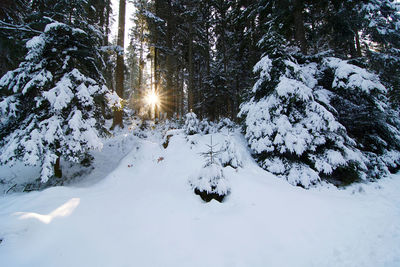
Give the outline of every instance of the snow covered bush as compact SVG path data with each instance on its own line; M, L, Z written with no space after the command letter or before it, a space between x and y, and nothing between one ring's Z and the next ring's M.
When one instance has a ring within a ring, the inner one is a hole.
M0 162L5 163L20 160L28 165L38 165L42 167L40 181L45 182L58 171L60 156L69 161L79 162L88 157L88 150L103 148L99 136L104 129L103 124L102 109L105 105L105 96L108 92L103 78L99 70L100 55L96 49L98 40L90 30L86 31L56 22L47 25L43 33L33 38L27 42L28 53L19 67L3 76L0 81L0 89L8 93L0 99L1 122L0 127Z
M209 134L214 132L214 125L212 121L211 123L208 119L204 119L200 122L199 127L199 131L203 133L204 134Z
M195 193L201 197L204 201L208 202L214 199L220 202L222 202L225 196L230 193L230 188L229 184L227 180L224 176L222 167L219 163L219 160L215 157L219 152L214 150L215 145L213 145L211 135L211 144L206 146L210 147L208 151L201 154L206 158L206 163L200 171L198 175L189 180L189 182L193 189Z
M214 199L220 202L222 202L225 196L229 194L230 188L228 182L224 176L222 168L218 163L214 162L215 163L207 163L201 170L197 177L189 181L195 193L201 197L204 201L208 202Z
M234 122L233 122L228 118L222 118L218 123L216 126L216 129L219 131L223 129L223 128L227 128L228 130L232 129L235 125Z
M185 122L183 128L186 134L189 135L193 135L199 133L199 124L200 124L195 113L191 112L190 112L186 114L186 117Z
M220 151L219 158L221 162L222 166L227 167L225 166L230 166L235 169L239 167L242 167L242 159L236 148L235 143L232 141L230 136L229 136L224 140L224 144L221 146Z

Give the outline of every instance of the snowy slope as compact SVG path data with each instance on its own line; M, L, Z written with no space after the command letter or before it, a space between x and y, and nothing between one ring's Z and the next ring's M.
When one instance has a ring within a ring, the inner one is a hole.
M0 246L0 266L7 266L345 266L400 266L400 174L375 183L342 190L326 186L309 190L294 187L259 168L251 159L242 136L237 133L234 138L242 156L243 166L237 171L229 167L224 169L225 176L230 180L231 192L224 203L215 202L205 203L191 191L188 179L197 173L204 161L199 153L206 151L211 136L194 135L187 140L183 133L171 137L167 150L161 146L161 138L154 135L147 139L133 138L124 149L130 151L107 177L91 186L54 187L40 192L7 195L0 198L0 236L3 240ZM225 136L221 134L213 134L213 142L222 144Z

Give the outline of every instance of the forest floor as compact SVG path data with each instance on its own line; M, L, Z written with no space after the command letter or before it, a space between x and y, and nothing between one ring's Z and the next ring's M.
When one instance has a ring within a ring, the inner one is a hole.
M211 135L195 135L188 138L177 130L165 150L162 145L162 134L156 131L150 132L140 137L134 135L127 129L118 133L114 138L106 140L103 152L95 152L94 169L91 173L85 173L66 186L52 187L42 191L5 194L0 197L0 266L170 266L372 266L400 266L400 174L373 183L353 185L345 189L339 189L325 184L308 190L293 186L258 167L248 152L243 136L237 132L232 135L243 161L243 167L236 170L230 167L224 168L224 173L231 186L231 193L223 203L213 201L206 203L193 193L187 179L196 174L205 162L200 153L206 151ZM227 133L218 133L212 135L215 143L223 141Z

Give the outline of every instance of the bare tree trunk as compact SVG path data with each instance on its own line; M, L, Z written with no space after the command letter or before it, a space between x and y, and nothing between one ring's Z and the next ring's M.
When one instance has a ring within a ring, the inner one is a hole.
M157 47L154 47L154 88L155 92L157 95L159 94L158 89L159 79L158 62L158 51ZM159 114L158 105L156 104L155 103L154 112L155 119L157 119L159 118Z
M124 83L124 57L123 53L117 53L116 76L116 92L119 97L123 99ZM125 22L126 4L126 0L120 0L119 7L119 15L118 30L118 34L117 45L124 49L124 44ZM114 113L113 123L112 128L118 126L122 128L124 127L123 122L123 109L119 110L115 110Z
M173 74L172 57L172 42L173 20L171 11L172 7L171 4L171 0L167 0L167 21L166 44L167 48L166 63L166 67L167 71L166 80L165 105L167 113L168 118L171 118L175 109L174 98L173 100L174 93L173 91L174 89L172 85Z
M357 30L355 32L355 40L356 44L357 56L360 57L362 56L361 47L360 43L359 34Z
M294 19L295 35L295 39L298 44L299 44L301 51L303 54L307 54L307 43L305 35L305 30L304 26L303 13L304 5L303 0L295 0L294 5Z
M144 48L144 24L143 20L140 20L140 37L139 35L140 42L139 59L138 88L137 87L138 93L138 103L137 110L140 110L143 106L143 102L142 100L144 96L143 81L143 72L145 63L144 60L143 56Z
M189 68L188 87L188 106L189 112L192 111L193 107L193 96L194 76L193 57L193 28L192 21L190 18L189 25L189 53L188 58Z
M181 71L180 88L180 114L182 118L184 114L184 73L185 72Z
M108 45L109 41L109 35L110 19L110 11L111 13L110 7L111 6L107 5L106 10L106 17L105 28L104 45Z
M54 173L55 177L60 178L62 178L62 171L60 165L60 158L59 156L56 160L54 167Z

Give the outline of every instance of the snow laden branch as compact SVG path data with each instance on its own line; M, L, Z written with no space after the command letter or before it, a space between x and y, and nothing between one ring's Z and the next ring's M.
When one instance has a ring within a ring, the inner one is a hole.
M332 57L321 58L301 64L292 56L272 59L265 55L254 68L260 77L253 87L253 97L246 103L242 105L240 115L244 118L248 143L260 165L267 170L287 180L292 184L302 186L307 188L324 179L340 184L360 179L368 179L389 173L389 169L399 165L399 156L400 132L397 124L393 121L394 117L388 110L385 87L381 84L378 77L374 74L340 59ZM397 156L391 161L385 161L387 153ZM376 125L380 125L379 130L376 130Z
M97 66L101 59L96 47L96 41L93 39L89 28L85 30L74 28L62 23L54 22L47 25L44 32L28 41L26 45L28 52L24 60L17 69L8 72L0 81L0 88L8 93L0 99L1 124L0 159L1 163L14 162L19 160L28 165L41 165L41 181L45 182L54 176L57 165L61 156L68 161L79 162L88 157L89 149L102 149L100 136L104 131L104 121L102 108L106 107L105 95L110 93L104 84L104 79ZM90 71L84 69L89 66ZM86 51L79 53L75 51ZM58 51L62 48L63 52Z
M0 29L7 30L23 31L28 32L39 34L43 33L42 32L31 28L32 27L28 27L30 26L25 24L21 25L17 25L5 22L5 21L0 20Z

